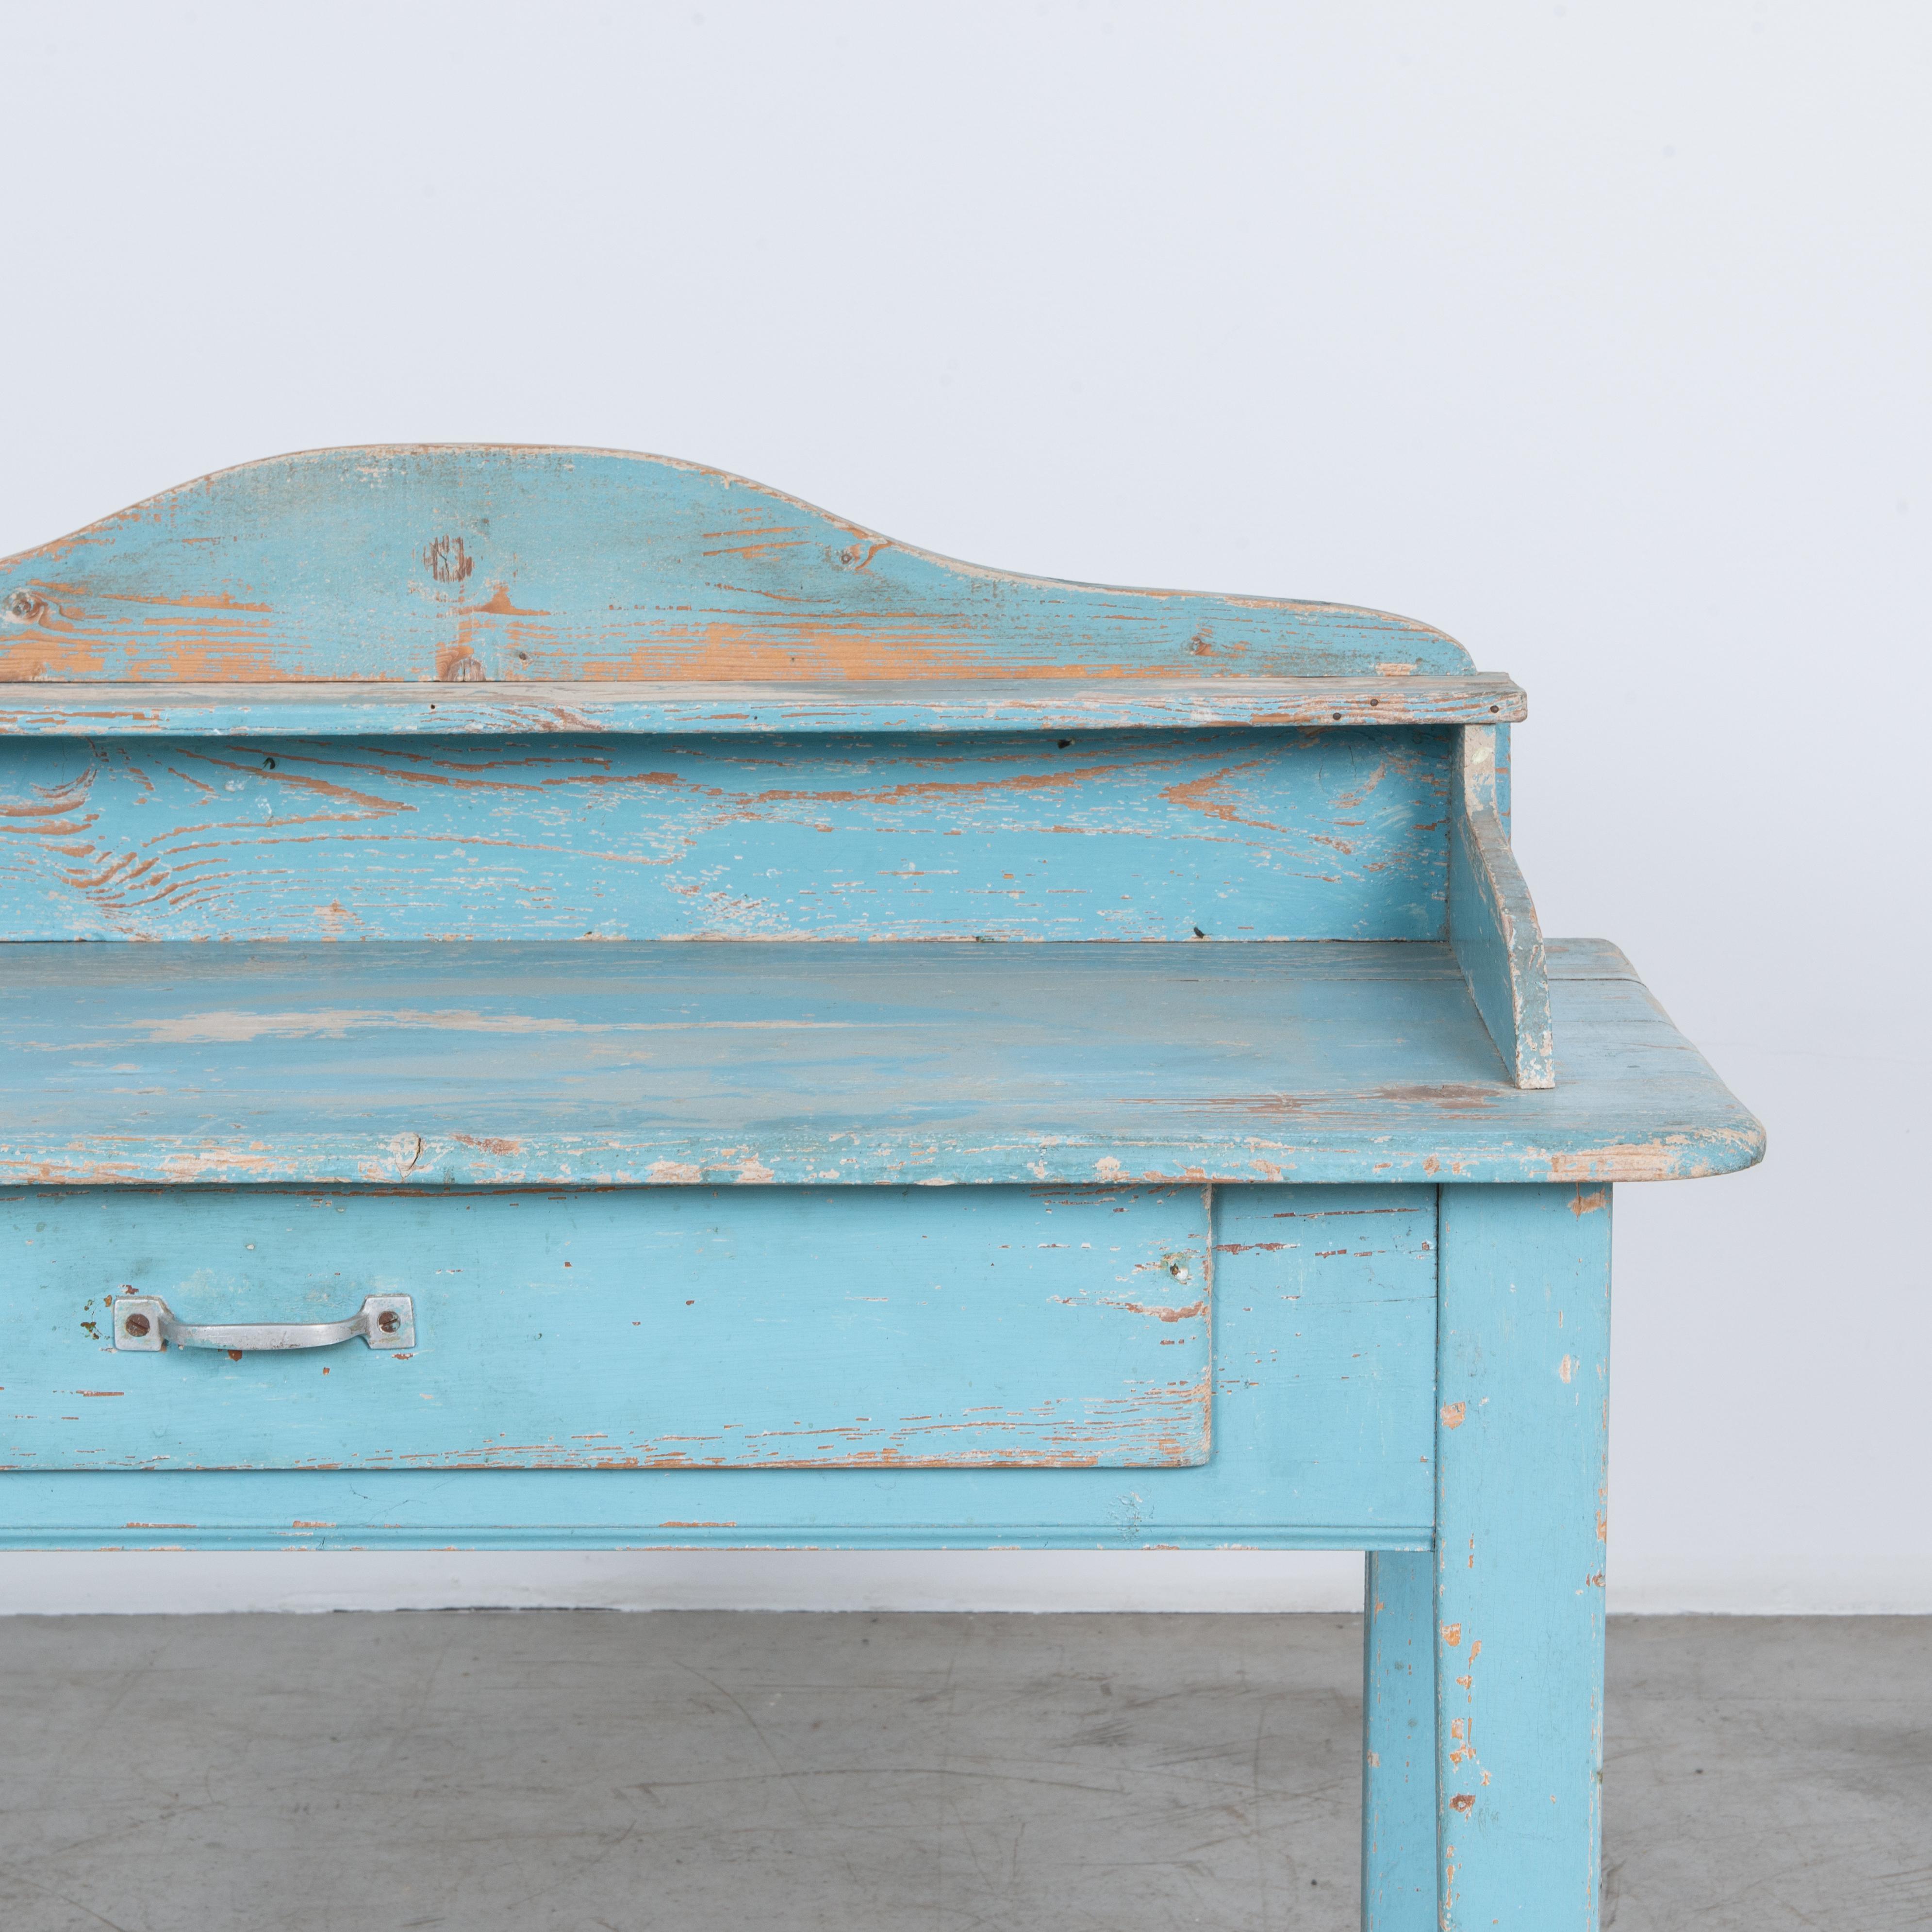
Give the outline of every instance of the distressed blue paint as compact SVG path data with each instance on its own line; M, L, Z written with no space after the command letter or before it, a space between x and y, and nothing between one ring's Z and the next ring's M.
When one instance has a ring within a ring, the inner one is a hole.
M1745 1166L1759 1156L1762 1134L1607 946L1555 947L1564 1057L1555 1090L1526 1092L1506 1080L1449 950L1439 945L412 946L374 942L358 946L16 946L0 952L0 1177L14 1182L272 1181L534 1185L712 1181L1066 1183L1154 1179L1470 1180L1658 1178Z
M1442 1189L1438 1319L1436 1615L1442 1932L1594 1932L1600 1865L1610 1209L1608 1188L1546 1186Z
M1407 1522L1432 1512L1424 1492L1432 1478L1432 1442L1419 1438L1410 1421L1418 1403L1426 1412L1433 1386L1436 1245L1434 1190L1412 1186L1290 1188L1262 1185L1215 1190L1215 1338L1217 1460L1246 1459L1303 1494L1340 1496L1352 1490L1352 1471L1376 1472L1364 1496L1375 1498L1374 1516ZM1236 1390L1244 1396L1243 1433L1230 1437L1223 1424ZM1336 1402L1332 1391L1346 1386L1348 1399Z
M4 1540L18 1546L314 1545L317 1546L1184 1546L1346 1547L1426 1544L1433 1504L1434 1189L1256 1187L1218 1192L1215 1263L1214 1455L1202 1466L933 1470L872 1464L846 1468L451 1469L7 1474ZM185 1358L88 1352L86 1387L128 1390L58 1412L139 1408L142 1387L164 1387ZM94 1317L17 1264L9 1268L13 1324L71 1328ZM398 1217L446 1228L468 1260L476 1197L403 1197ZM522 1375L549 1377L566 1389L596 1373L575 1342L545 1330L549 1346ZM251 1189L238 1211L270 1223L299 1210L332 1217L332 1202ZM526 1198L524 1214L601 1214L598 1197ZM44 1192L14 1195L9 1225L46 1219ZM109 1218L100 1196L75 1193L60 1214ZM328 1378L374 1364L353 1343ZM137 1228L154 1196L136 1195L118 1219ZM440 1345L426 1330L413 1372ZM494 1265L487 1254L476 1263L483 1294ZM235 1198L211 1191L209 1214ZM120 1414L90 1430L134 1426Z
M568 1195L296 1196L263 1190L35 1191L0 1195L8 1346L0 1468L762 1467L919 1464L1135 1466L1204 1462L1210 1449L1209 1215L1205 1190L874 1190L854 1198L826 1190L671 1188ZM417 1340L406 1354L350 1345L303 1352L118 1352L102 1341L109 1295L159 1294L188 1322L328 1322L372 1292L411 1295Z
M1436 1932L1437 1852L1435 1598L1436 1560L1432 1552L1370 1552L1365 1573L1364 1784L1361 1852L1361 1921L1364 1932Z
M1505 676L1478 673L1457 677L982 679L758 684L674 682L0 684L0 736L79 737L96 741L166 738L322 739L541 734L759 738L866 734L938 735L1020 730L1072 732L1221 727L1285 728L1490 724L1526 716L1525 693Z
M290 740L16 742L0 760L0 936L16 939L1438 939L1444 937L1450 732L1363 730L782 740L515 736L316 743Z
M1010 1469L898 1472L787 1469L681 1474L652 1471L249 1472L7 1474L0 1546L25 1549L646 1549L654 1548L1425 1550L1429 1525L1326 1514L1304 1522L1296 1502L1255 1472L1225 1469L1217 1458L1198 1472Z
M1426 626L1349 606L1079 585L990 571L898 544L744 478L662 458L596 451L491 446L322 450L248 464L175 489L0 566L0 676L70 680L224 678L789 679L986 676L1373 674L1382 667L1453 675L1470 665L1460 645Z
M224 472L0 568L0 938L220 940L218 944L0 946L0 1179L53 1190L0 1196L14 1453L0 1539L16 1546L1168 1546L1368 1548L1364 1923L1385 1932L1594 1925L1601 1676L1603 1395L1610 1224L1605 1182L1730 1172L1760 1157L1763 1135L1607 945L1543 940L1508 843L1508 737L1522 694L1426 627L1345 607L1078 586L980 569L907 548L720 472L612 452L488 448L323 451ZM116 1356L79 1338L109 1275L166 1292L188 1316L334 1312L381 1271L410 1274L422 1332L411 1359ZM1037 1235L1102 1210L1133 1236L1048 1250ZM1210 1292L1168 1271L1212 1234ZM938 1433L969 1467L918 1467ZM297 1241L272 1285L253 1258Z
M1449 937L1474 1000L1512 1080L1521 1088L1538 1088L1554 1085L1554 1048L1545 943L1527 886L1514 856L1499 804L1495 731L1486 727L1461 730L1451 791L1449 884Z

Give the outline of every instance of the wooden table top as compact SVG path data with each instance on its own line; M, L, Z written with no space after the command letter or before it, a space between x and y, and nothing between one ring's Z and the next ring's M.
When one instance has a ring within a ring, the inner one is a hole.
M1507 1182L1684 1178L1745 1168L1762 1156L1763 1131L1670 1022L1614 946L1574 939L1548 945L1558 1069L1553 1089L1524 1090L1508 1081L1449 948L1432 943L966 944L619 943L13 944L0 953L0 1177L10 1182L581 1185L675 1182L1078 1184L1118 1180Z

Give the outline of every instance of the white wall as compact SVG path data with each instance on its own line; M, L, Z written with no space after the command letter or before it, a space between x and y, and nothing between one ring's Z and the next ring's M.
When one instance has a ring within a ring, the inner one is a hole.
M1054 575L1355 600L1442 624L1533 694L1517 746L1518 844L1550 932L1613 936L1771 1130L1769 1165L1741 1179L1620 1193L1612 1604L1625 1609L1932 1609L1925 1156L1928 409L1932 15L1918 4L1172 4L237 5L147 3L1 14L0 554L29 545L206 470L296 447L364 441L505 439L637 447L722 464L943 552ZM14 1556L0 1564L0 1602L22 1609L531 1600L1256 1606L1351 1600L1354 1559L1245 1557L503 1556Z

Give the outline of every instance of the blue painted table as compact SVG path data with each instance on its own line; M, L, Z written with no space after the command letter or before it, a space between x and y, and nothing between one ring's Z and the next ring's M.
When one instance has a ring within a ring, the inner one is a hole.
M0 970L0 1237L6 1296L4 1537L16 1546L745 1546L1352 1548L1369 1552L1363 1922L1382 1931L1595 1924L1612 1184L1733 1171L1760 1157L1762 1134L1605 942L1544 941L1508 844L1508 735L1523 696L1425 626L1336 605L1085 586L988 572L914 550L714 470L604 452L466 447L328 451L218 474L0 566L0 814L7 877Z

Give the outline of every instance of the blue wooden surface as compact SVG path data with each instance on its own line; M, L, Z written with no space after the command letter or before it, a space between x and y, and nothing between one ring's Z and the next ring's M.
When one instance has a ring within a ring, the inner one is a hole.
M1437 1816L1435 1608L1436 1565L1433 1552L1370 1552L1365 1565L1361 1922L1364 1932L1435 1932L1437 1922Z
M1436 1608L1438 1834L1442 1932L1594 1932L1599 1891L1611 1191L1599 1186L1444 1187L1442 1190L1438 1324Z
M568 1195L294 1196L262 1190L0 1193L8 1418L0 1430L0 1468L765 1467L934 1464L1110 1467L1201 1463L1209 1454L1211 1401L1206 1190L814 1190L669 1188ZM416 1340L406 1354L349 1345L302 1352L104 1352L105 1298L122 1292L162 1296L180 1321L220 1324L338 1320L372 1292L412 1297Z
M374 942L355 946L15 946L0 952L0 1176L15 1183L280 1180L393 1184L1088 1182L1136 1180L1498 1180L1664 1178L1732 1170L1760 1157L1762 1132L1657 1007L1616 950L1592 941L1552 944L1561 1063L1553 1090L1519 1090L1506 1077L1448 948L1433 944L412 946Z
M1555 1084L1555 1052L1545 942L1527 886L1510 849L1498 787L1497 731L1480 726L1460 730L1452 782L1449 856L1449 938L1486 1026L1516 1084L1541 1089Z
M548 938L894 939L1438 939L1446 937L1450 730L1250 731L754 740L556 736L312 743L298 740L13 742L0 759L0 937L19 939Z
M614 1546L1412 1547L1428 1544L1433 1505L1436 1202L1433 1188L1252 1186L1216 1192L1214 1455L1204 1466L1124 1469L1096 1467L937 1469L872 1465L845 1468L398 1469L8 1474L2 1540L16 1546ZM176 1354L133 1356L88 1348L70 1386L124 1391L54 1410L102 1445L134 1428L145 1389L181 1388ZM10 1327L40 1322L79 1338L98 1313L56 1261L8 1270ZM50 1209L44 1192L12 1195L8 1224L92 1215L137 1228L154 1196L70 1194ZM266 1189L202 1193L208 1214L275 1220L279 1210L333 1215L333 1205ZM464 1197L403 1197L398 1216L444 1228L467 1256ZM531 1372L596 1388L597 1366L568 1336L555 1339ZM566 1225L606 1212L595 1195L551 1203ZM352 1343L329 1378L364 1365L368 1352Z
M765 487L696 465L622 452L497 446L424 446L316 451L242 466L172 490L0 566L0 677L62 680L256 679L759 679L1373 674L1382 668L1452 674L1470 666L1460 646L1424 625L1345 605L1070 584L964 565L884 538Z
M323 739L542 734L749 738L886 733L922 734L1053 730L1078 734L1114 730L1370 727L1508 724L1526 716L1526 694L1504 675L1442 676L885 680L764 684L651 681L465 682L0 683L0 737L64 736L99 741L166 738Z
M909 548L721 472L607 451L416 448L309 452L208 477L0 566L0 939L221 942L1 945L0 1214L12 1455L3 1540L16 1546L1321 1546L1370 1549L1364 1922L1378 1932L1594 1926L1600 1741L1609 1181L1724 1172L1760 1158L1763 1134L1606 944L1544 940L1509 846L1508 737L1522 694L1424 626L1344 606L1076 585L977 568ZM421 1342L408 1358L118 1355L98 1342L104 1290L132 1281L196 1318L332 1314L377 1285L418 1294ZM1046 1248L1040 1232L1120 1212L1132 1238Z

